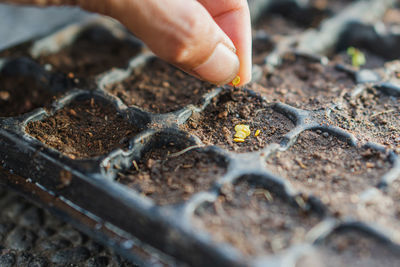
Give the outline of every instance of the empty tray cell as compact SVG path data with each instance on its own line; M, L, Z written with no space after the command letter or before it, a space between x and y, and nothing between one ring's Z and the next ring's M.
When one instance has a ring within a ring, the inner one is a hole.
M400 145L400 97L389 96L374 88L368 88L361 93L357 98L349 100L346 105L342 105L340 110L336 109L331 114L333 121L336 125L353 133L360 140L380 143L392 149L397 149Z
M194 113L187 123L181 127L185 130L201 139L204 144L209 145L216 145L231 150L239 152L247 152L259 150L274 142L279 143L284 135L291 130L294 126L293 122L283 115L275 111L258 96L249 92L236 89L224 91L219 97L213 99L211 103L207 106L205 110L199 113ZM250 135L241 142L235 142L235 126L241 124L248 125L250 129ZM257 129L260 133L256 136Z
M193 220L196 227L198 227L208 232L214 241L228 243L240 251L245 255L250 256L258 256L276 253L293 245L304 242L305 235L311 228L319 222L319 218L312 214L306 213L289 204L278 196L264 188L252 185L245 181L241 181L237 185L228 187L223 189L223 195L218 198L213 204L207 204L200 206L197 210Z
M144 155L144 157L134 166L127 172L118 173L117 181L152 199L159 205L163 205L176 204L187 200L195 193L209 190L217 179L221 177L226 171L226 163L223 158L209 152L202 152L198 150L192 150L185 152L184 148L179 148L175 145L168 145L160 148L152 149Z
M264 96L269 101L279 101L299 108L303 108L308 110L322 108L341 101L341 96L353 89L354 83L352 79L346 74L335 69L333 62L326 66L320 64L303 58L288 58L271 74L265 74L259 84L253 84L252 89Z
M385 153L370 149L353 147L326 132L320 134L312 131L308 131L301 134L296 143L285 152L279 152L267 160L268 168L274 173L289 180L295 188L307 194L316 196L324 203L335 216L344 217L356 217L364 220L375 221L392 220L392 215L387 209L386 198L375 186L379 183L383 175L390 170L392 166ZM382 200L375 210L368 206L378 199ZM372 190L369 194L363 194L367 189ZM379 213L383 220L376 217Z
M108 30L100 26L93 26L81 32L76 38L72 44L62 49L58 52L53 54L44 54L38 59L41 64L48 64L52 65L54 70L69 74L70 77L82 77L84 78L102 73L113 68L125 68L133 57L138 54L140 50L140 46L137 42L126 39L118 39L111 34Z
M39 67L32 62L23 58L10 61L4 66L0 72L0 117L10 117L24 114L40 107L48 107L61 92L55 92L50 89L49 78L38 70Z
M317 247L317 251L302 259L295 267L306 267L308 266L323 267L350 266L355 267L393 267L400 266L400 258L398 249L372 237L368 236L368 234L363 234L356 232L351 232L348 231L340 233L335 233L330 236L321 244Z
M26 132L35 138L49 146L74 159L89 158L104 155L117 148L124 148L128 146L128 140L138 132L138 128L133 125L119 114L113 105L100 99L92 98L78 98L63 108L57 111L51 116L39 121L29 122L26 127Z
M111 85L107 89L110 93L119 97L128 105L134 105L144 109L144 110L156 113L165 113L175 111L184 107L190 104L198 105L202 103L204 94L210 91L214 86L208 83L203 82L189 75L158 58L152 58L143 67L136 70L132 75L122 82Z

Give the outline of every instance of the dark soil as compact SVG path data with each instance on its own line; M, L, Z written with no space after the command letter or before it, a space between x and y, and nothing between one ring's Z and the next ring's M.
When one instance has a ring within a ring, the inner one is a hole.
M244 254L250 256L257 256L274 253L278 252L292 245L303 242L306 234L312 227L318 223L319 219L314 215L305 213L290 205L268 190L250 185L246 182L241 182L234 187L223 190L223 196L219 197L215 203L199 208L194 219L194 224L198 227L208 232L215 241L228 243L239 250Z
M239 152L247 152L259 150L274 142L279 143L284 135L291 130L294 126L293 122L283 115L275 111L257 96L245 91L237 89L231 89L223 92L219 97L215 98L203 112L194 114L185 125L181 126L184 130L200 138L203 143L207 145L216 145L231 150ZM251 135L247 137L244 143L237 143L233 141L235 132L234 127L238 124L250 125ZM259 137L254 135L256 130L260 130Z
M308 109L317 109L329 106L337 103L341 101L341 96L353 89L355 84L348 74L335 69L335 63L331 62L328 66L324 66L318 63L310 62L309 60L301 58L293 59L288 58L284 61L283 65L278 68L271 74L265 74L262 80L257 84L252 84L252 89L265 97L270 102L282 102L299 108Z
M327 239L321 246L319 246L316 254L311 254L308 259L304 259L295 267L305 267L309 266L320 267L333 267L342 266L365 267L393 267L400 266L400 259L398 252L383 244L378 241L364 235L354 232L347 232L349 233L334 234Z
M329 209L334 215L339 217L354 216L374 220L375 210L364 208L365 202L370 200L368 195L363 198L360 194L367 190L375 187L381 179L383 175L390 170L391 166L387 159L387 155L374 150L352 147L337 138L326 133L319 134L310 130L301 134L296 143L287 152L279 152L267 161L268 168L278 175L286 178L298 189L308 195L313 195L318 197Z
M126 40L120 40L115 37L107 30L100 27L93 27L81 33L74 42L57 53L42 56L37 60L42 64L50 64L53 66L53 70L65 73L72 77L86 78L89 76L93 76L115 68L125 68L131 59L140 52L140 46L134 42Z
M349 99L346 103L340 110L336 109L331 114L333 123L351 132L358 138L364 142L370 141L382 144L392 149L396 149L400 148L400 98L386 95L379 91L373 88L368 88L362 92L359 96L354 99Z
M258 37L253 39L252 48L252 56L253 64L257 64L261 65L265 63L265 58L272 52L275 47L275 45L271 38L266 35L261 35L261 33Z
M113 149L126 147L128 139L133 137L138 131L138 129L120 116L117 112L113 105L93 98L85 100L77 100L68 105L51 116L41 121L29 122L26 128L27 133L49 146L72 158L89 158L104 155L112 151Z
M115 84L111 86L107 89L110 93L119 97L128 105L135 105L147 111L158 113L165 113L178 110L190 104L198 105L202 103L204 94L210 92L214 85L201 81L196 78L190 76L182 71L163 61L155 58L151 60L143 67L121 83Z
M40 107L48 107L55 99L58 94L52 93L48 87L46 80L40 81L35 78L27 76L17 76L0 74L0 117L10 117L24 114Z
M134 189L138 192L152 199L159 205L163 205L176 204L187 200L194 194L201 191L206 191L210 189L215 181L225 173L226 169L225 163L221 159L210 153L201 152L192 150L178 156L174 154L181 150L176 147L164 147L160 149L153 150L145 155L142 160L137 163L138 169L134 167L128 171L118 175L118 181Z
M104 247L68 224L64 223L44 210L31 203L7 189L0 187L0 266L5 267L42 267L53 266L96 267L118 266L125 267L132 267L137 266L124 260L109 249Z

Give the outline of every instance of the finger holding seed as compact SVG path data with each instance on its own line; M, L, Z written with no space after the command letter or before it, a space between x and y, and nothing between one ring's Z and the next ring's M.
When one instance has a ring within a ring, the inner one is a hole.
M229 83L235 86L241 86L251 81L251 28L249 7L246 0L226 0L222 1L208 0L117 0L0 0L0 2L23 4L50 5L78 5L87 10L110 16L118 20L122 23L146 44L155 54L185 71L201 79L217 84L225 84Z

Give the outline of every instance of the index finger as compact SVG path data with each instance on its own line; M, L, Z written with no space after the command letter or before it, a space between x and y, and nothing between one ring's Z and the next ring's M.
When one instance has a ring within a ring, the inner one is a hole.
M207 10L221 29L225 32L235 45L240 63L240 67L238 75L242 81L237 85L243 85L251 81L251 70L252 66L251 51L252 42L251 33L251 25L249 8L246 0L198 0Z

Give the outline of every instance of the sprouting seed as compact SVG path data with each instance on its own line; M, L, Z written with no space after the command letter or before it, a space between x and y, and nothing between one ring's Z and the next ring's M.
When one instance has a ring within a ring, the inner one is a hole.
M261 132L259 129L257 130L256 131L254 135L255 137L259 136L259 135Z
M245 140L242 138L234 138L233 141L243 143Z
M241 81L240 76L236 76L233 80L232 83L234 86L238 85L240 82Z
M364 54L358 49L353 47L349 47L347 50L347 54L351 57L352 63L353 66L358 68L359 67L366 64L366 58Z

